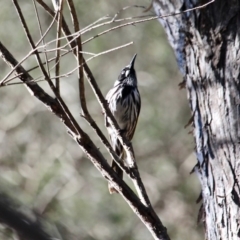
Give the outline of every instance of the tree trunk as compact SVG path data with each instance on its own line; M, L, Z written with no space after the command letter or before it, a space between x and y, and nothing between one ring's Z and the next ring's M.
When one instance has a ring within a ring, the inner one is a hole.
M240 105L240 77L239 73L240 63L239 39L240 33L240 1L217 0L208 6L178 15L158 19L165 29L176 56L179 67L184 77L193 119L194 134L196 145L197 164L194 169L201 182L206 238L210 240L219 239L240 239L240 191L239 187L240 173ZM164 15L178 12L203 5L206 1L192 0L153 0L153 6L157 15Z

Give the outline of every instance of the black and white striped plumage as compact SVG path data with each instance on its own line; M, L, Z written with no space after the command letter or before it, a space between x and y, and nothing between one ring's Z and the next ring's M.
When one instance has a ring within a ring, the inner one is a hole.
M108 93L106 97L109 107L119 126L126 138L130 141L133 137L138 119L139 114L141 106L141 100L137 85L137 79L136 74L134 68L134 64L136 57L136 53L128 66L126 66L121 72L112 89ZM110 125L106 116L105 117L105 122L110 138L111 144L113 148L119 157L124 161L125 156L123 148L116 135ZM122 178L123 176L123 172L113 160L112 163L112 167L117 174ZM117 190L109 184L109 189L110 193L117 192Z

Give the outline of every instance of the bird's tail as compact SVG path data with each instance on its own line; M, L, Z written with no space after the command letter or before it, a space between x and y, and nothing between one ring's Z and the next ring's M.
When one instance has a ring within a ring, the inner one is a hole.
M116 142L113 147L115 151L118 156L122 161L123 163L124 159L124 150L122 145L119 141L118 138ZM114 160L112 160L112 164L111 166L114 171L115 171L118 176L118 177L122 179L123 177L123 172L122 170L117 164ZM108 186L110 194L114 193L118 193L118 192L113 186L110 182L109 182Z

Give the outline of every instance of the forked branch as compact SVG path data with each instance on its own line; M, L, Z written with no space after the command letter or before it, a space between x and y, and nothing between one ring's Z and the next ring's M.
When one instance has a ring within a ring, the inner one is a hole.
M28 40L36 57L39 66L45 78L48 82L56 98L56 100L50 96L40 87L36 83L32 81L32 77L25 70L15 59L9 51L0 42L0 55L10 66L20 78L30 92L36 97L51 111L58 116L65 125L73 139L77 142L82 149L95 166L107 180L113 182L114 186L136 214L143 222L152 234L155 239L169 239L166 229L162 224L152 207L149 200L144 186L141 180L135 160L134 154L131 143L127 141L120 133L120 129L116 121L108 107L107 103L101 92L91 71L82 55L82 44L80 35L74 40L65 21L63 15L61 20L63 32L69 41L69 45L76 57L79 68L78 74L79 82L80 99L83 110L83 116L95 130L100 138L103 142L113 158L114 158L133 181L138 192L139 198L136 195L128 186L125 182L120 179L111 168L99 150L89 137L78 124L72 115L65 103L61 97L59 92L52 82L50 77L44 67L35 44L33 41L20 7L17 0L12 0L15 6ZM132 162L130 165L130 170L122 165L106 138L89 113L86 104L84 89L83 69L89 83L93 90L103 110L109 118L112 125L126 151L129 158ZM71 0L67 0L72 17L75 31L79 33L80 29L75 8ZM55 18L55 14L44 2L44 8L47 8L52 17ZM36 0L41 4L42 0Z
M143 205L139 199L136 195L128 186L125 182L118 178L105 159L99 150L92 141L86 133L77 125L76 121L72 121L69 117L64 111L60 103L55 99L50 96L36 83L32 81L32 78L25 70L16 60L10 52L6 49L4 45L0 41L0 57L12 68L16 68L16 72L31 94L41 101L48 109L52 112L62 121L69 131L72 137L79 145L94 165L101 173L105 178L115 183L117 189L128 204L135 213L142 221L147 227L152 234L155 239L159 239L168 240L169 238L167 234L166 228L164 227L154 211Z
M69 29L63 16L62 21L62 29L68 41L70 46L73 50L74 55L78 58L78 54L82 56L78 61L82 58L82 62L85 74L92 89L103 110L109 118L110 122L126 152L130 163L130 174L126 172L126 168L123 168L123 166L116 158L116 154L114 154L113 158L128 175L131 178L138 193L139 197L144 205L152 209L151 204L141 179L135 159L134 152L131 143L126 140L125 137L120 134L120 129L108 106L106 101L100 90L94 77L91 71L81 53L77 53L76 48L76 42L72 40L72 34ZM80 97L82 105L83 111L84 116L97 133L101 140L105 144L107 140L104 136L101 131L88 112L85 101L83 80L79 82L82 84L82 88L80 88ZM78 23L76 11L74 9L74 4L70 5L71 9L71 13L75 27L75 31L79 32L80 28ZM54 18L54 12L46 4L41 1L43 0L37 0L42 7ZM78 46L81 41L80 35L77 42ZM105 146L109 151L109 144ZM111 156L113 151L111 150Z

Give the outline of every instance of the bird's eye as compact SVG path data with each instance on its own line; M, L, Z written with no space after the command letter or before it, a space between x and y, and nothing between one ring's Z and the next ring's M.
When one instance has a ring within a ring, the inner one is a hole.
M121 75L123 77L125 77L125 70L126 69L122 70Z
M124 69L123 71L122 69L121 76L124 77L128 77L130 70L128 69Z
M125 80L123 79L128 78L130 71L130 69L126 68L124 68L121 72L118 78L120 80Z

